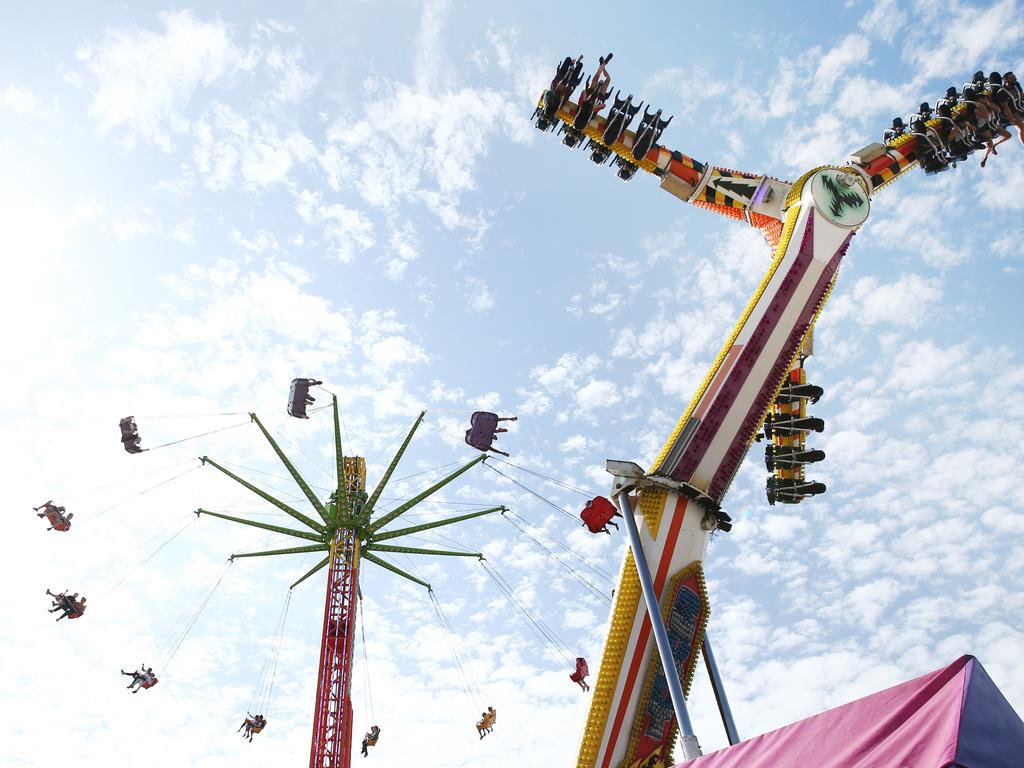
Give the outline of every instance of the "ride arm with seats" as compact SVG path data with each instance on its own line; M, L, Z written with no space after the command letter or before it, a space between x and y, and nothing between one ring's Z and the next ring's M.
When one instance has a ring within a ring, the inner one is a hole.
M578 131L580 140L569 144L576 147L585 135L595 155L594 160L601 163L614 153L618 176L627 182L640 169L660 178L661 187L680 199L738 221L744 221L762 232L769 244L775 247L782 232L782 206L792 187L791 183L761 174L745 173L707 165L681 152L659 145L660 135L671 119L662 120L659 112L644 111L646 117L635 132L627 127L643 102L633 107L627 97L621 110L616 106L607 117L583 114L586 121L578 128L581 105L568 99L560 103L552 118L567 132ZM537 115L543 112L546 91L540 98ZM538 122L537 127L546 131L551 125Z

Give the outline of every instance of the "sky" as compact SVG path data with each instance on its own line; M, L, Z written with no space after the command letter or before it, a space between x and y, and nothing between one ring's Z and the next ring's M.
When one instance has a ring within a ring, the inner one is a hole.
M530 112L560 58L583 53L589 68L611 50L613 84L675 117L662 141L706 163L790 179L878 140L889 122L981 69L1024 72L1024 13L1018 1L789 3L783 16L756 2L693 9L678 5L406 2L101 4L43 12L29 2L0 8L0 305L4 376L0 380L7 533L3 536L0 739L8 766L121 765L128 753L156 766L300 765L308 752L325 583L321 574L293 592L264 732L250 745L236 733L268 657L289 584L317 561L314 556L226 561L231 553L293 545L290 539L191 514L198 507L284 523L284 517L195 457L207 454L289 500L300 496L245 413L256 411L321 494L332 486L330 412L290 420L283 407L292 377L315 376L340 398L345 451L367 457L372 486L421 408L429 414L384 496L391 506L474 454L460 439L474 409L520 417L498 443L514 466L478 467L407 516L410 523L504 503L544 549L499 515L478 519L418 542L479 552L566 646L598 668L612 583L623 558L625 535L591 536L574 519L586 498L610 491L605 458L651 463L765 270L770 252L758 233L679 202L646 176L625 184L530 126ZM1014 136L982 170L976 158L937 178L917 172L877 195L818 324L808 378L826 389L813 411L827 426L812 442L829 456L813 473L830 491L793 508L766 505L762 455L752 450L724 503L737 525L712 541L705 564L712 609L709 630L741 736L754 735L948 664L964 652L976 654L1013 706L1024 712L1023 544L1024 370L1019 340L1024 198L1024 148ZM374 765L557 765L573 763L588 702L555 649L540 641L475 559L398 559L394 563L430 581L454 633L446 633L423 589L368 565L353 690L357 732L380 725ZM705 751L726 744L703 670L698 670L689 710ZM90 598L82 620L54 623L45 591L71 589ZM48 532L31 508L51 498L76 514L70 533ZM134 414L145 446L171 445L132 457L121 450L116 423ZM119 670L154 665L161 683L133 696ZM495 732L481 742L472 723L488 703L500 712Z

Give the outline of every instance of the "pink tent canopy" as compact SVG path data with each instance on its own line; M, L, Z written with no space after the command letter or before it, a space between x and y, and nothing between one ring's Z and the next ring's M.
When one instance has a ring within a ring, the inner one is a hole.
M948 667L682 764L687 768L975 768L1019 768L1024 765L1024 724L974 657L965 655Z

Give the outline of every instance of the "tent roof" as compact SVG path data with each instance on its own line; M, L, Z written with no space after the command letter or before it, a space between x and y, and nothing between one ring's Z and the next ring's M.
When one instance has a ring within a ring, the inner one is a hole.
M949 666L847 704L685 763L685 768L783 768L814 765L818 768L880 768L884 766L914 766L918 768L1019 768L1024 750L1024 724L974 657L965 655Z

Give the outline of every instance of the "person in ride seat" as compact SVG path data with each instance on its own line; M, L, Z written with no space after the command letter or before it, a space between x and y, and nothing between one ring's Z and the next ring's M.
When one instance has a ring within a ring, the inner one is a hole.
M589 673L589 668L584 657L577 657L575 671L570 675L570 679L579 685L584 692L590 691L590 686L586 682L585 678Z
M361 753L363 757L368 757L368 748L376 745L379 738L380 729L377 725L373 725L369 731L364 736L361 745Z
M78 600L78 593L68 596L64 592L57 594L50 592L47 588L46 593L54 598L53 603L54 608L48 609L51 613L61 611L62 615L57 617L55 621L59 621L64 618L74 619L79 617L84 614L86 598L82 597Z
M52 505L52 501L47 501L42 505L33 508L37 513L37 517L47 517L52 526L46 530L53 530L66 531L70 529L73 513L65 514L65 507ZM40 508L45 511L39 512Z
M582 78L583 59L582 54L575 59L567 56L557 67L555 76L552 81L550 89L558 93L561 89L568 88L570 93L578 85Z
M247 717L238 731L242 731L244 728L243 737L252 742L254 734L261 732L267 722L262 714L253 715L247 712Z
M607 56L599 59L599 66L592 77L588 79L587 83L580 96L579 103L582 104L590 98L598 99L592 114L596 114L605 106L605 102L601 97L605 94L610 92L611 84L611 78L606 69L606 65L612 58L613 54L609 52Z
M997 72L992 72L989 77L989 86L992 93L991 100L1007 124L1015 126L1018 130L1018 135L1022 143L1024 143L1024 102L1019 104L1012 89L1007 87L1007 81L1011 81L1016 85L1016 79L1012 72L1006 73L1005 78ZM1019 91L1019 83L1016 87Z
M488 733L492 732L494 724L496 721L496 711L493 707L488 706L487 711L483 712L481 716L481 720L476 724L477 729L481 739Z
M132 681L127 687L132 693L136 693L143 688L149 687L156 682L156 678L151 667L147 667L143 664L140 669L133 672L127 672L122 669L120 674L132 677Z
M891 142L905 133L906 127L901 117L893 117L891 128L885 130L883 134L883 142L887 144Z

